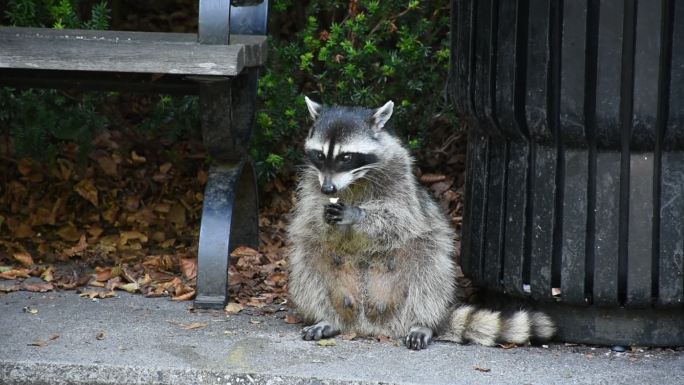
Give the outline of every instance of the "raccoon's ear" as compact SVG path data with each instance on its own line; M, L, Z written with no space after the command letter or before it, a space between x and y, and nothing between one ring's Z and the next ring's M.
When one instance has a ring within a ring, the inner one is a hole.
M312 119L316 120L320 114L321 106L321 105L313 101L306 96L305 97L305 101L307 105L308 110Z
M385 125L390 118L393 112L393 108L394 104L392 101L388 101L386 104L379 108L375 111L372 117L372 127L374 131L380 131Z

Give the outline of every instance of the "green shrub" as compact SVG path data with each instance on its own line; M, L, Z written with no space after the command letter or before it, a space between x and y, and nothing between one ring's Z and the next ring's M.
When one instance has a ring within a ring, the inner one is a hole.
M160 95L159 99L151 112L140 124L140 128L148 132L155 134L160 134L163 130L170 140L174 141L178 139L196 134L200 132L199 112L198 107L200 99L196 96L184 96L180 97L167 95Z
M59 150L57 143L66 141L77 143L80 154L82 158L89 149L93 135L105 125L106 119L97 112L97 108L105 98L104 93L86 93L79 95L69 95L53 90L34 90L20 91L5 87L0 89L0 125L6 128L13 142L16 155L20 157L29 157L40 160L53 160ZM47 26L60 29L65 28L109 29L110 12L106 0L96 4L91 8L90 19L82 20L76 12L77 0L9 0L5 15L10 24L16 26Z
M436 113L446 113L453 117L443 100L449 59L449 0L424 1L334 0L313 0L308 2L299 27L280 37L277 32L278 25L272 25L271 31L269 64L260 81L259 92L262 107L258 114L256 141L252 152L258 163L261 176L267 178L290 169L283 166L298 164L300 153L296 149L308 126L303 94L326 104L362 105L371 107L380 106L390 99L395 102L394 123L397 130L414 149L422 144L425 132ZM291 0L275 0L272 7L271 22L276 23L297 18L297 3Z
M97 113L96 106L100 104L104 96L100 94L85 94L76 99L71 99L54 90L39 90L17 91L10 88L0 89L0 108L3 112L0 116L0 123L6 126L13 141L15 153L20 157L29 157L40 160L52 161L60 151L56 143L63 142L75 142L78 146L79 154L82 159L87 155L94 133L102 129L106 122L104 117Z
M5 14L11 25L25 27L50 27L58 29L71 28L79 28L103 30L109 28L110 12L107 2L103 1L92 6L89 20L84 20L78 15L76 11L79 0L9 0Z

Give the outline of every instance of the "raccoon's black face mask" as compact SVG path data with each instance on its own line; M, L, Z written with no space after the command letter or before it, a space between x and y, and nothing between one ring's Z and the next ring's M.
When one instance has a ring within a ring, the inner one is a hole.
M319 171L319 181L321 185L321 191L326 194L333 194L345 188L358 179L362 177L373 164L378 162L383 150L383 144L379 134L392 113L393 103L389 102L384 106L376 110L358 107L323 107L307 98L307 105L312 117L315 121L310 131L305 144L306 155L309 163Z

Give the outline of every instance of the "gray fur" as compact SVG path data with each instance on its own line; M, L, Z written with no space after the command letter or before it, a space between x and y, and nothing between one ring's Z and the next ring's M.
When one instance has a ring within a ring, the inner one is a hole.
M292 299L307 322L314 325L304 330L305 339L315 339L324 333L320 324L328 331L352 331L362 335L384 335L404 339L411 349L426 348L435 333L443 332L445 338L459 342L472 341L490 346L507 333L501 333L502 326L512 322L511 333L518 343L525 328L512 321L501 322L499 313L467 307L458 308L455 299L454 231L438 206L418 182L412 172L413 159L397 137L383 127L391 115L393 103L389 102L379 109L322 106L307 100L311 113L316 119L304 147L325 152L335 144L345 151L364 152L372 151L378 161L358 169L325 176L312 164L307 164L301 171L296 204L289 230L291 242L289 291ZM341 202L333 204L320 190L324 180L342 181L336 194ZM536 324L527 326L527 330L542 330L547 335L554 325L540 316Z

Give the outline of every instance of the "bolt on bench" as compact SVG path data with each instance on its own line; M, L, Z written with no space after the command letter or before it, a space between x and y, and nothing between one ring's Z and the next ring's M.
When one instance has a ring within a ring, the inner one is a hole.
M227 275L230 250L239 244L258 247L258 231L256 179L252 161L247 154L253 128L259 67L264 64L267 55L266 36L268 1L200 0L199 5L199 34L74 30L58 30L39 28L0 28L0 86L55 88L73 88L199 95L202 135L207 152L213 161L205 191L199 243L196 307L220 309L227 301Z

